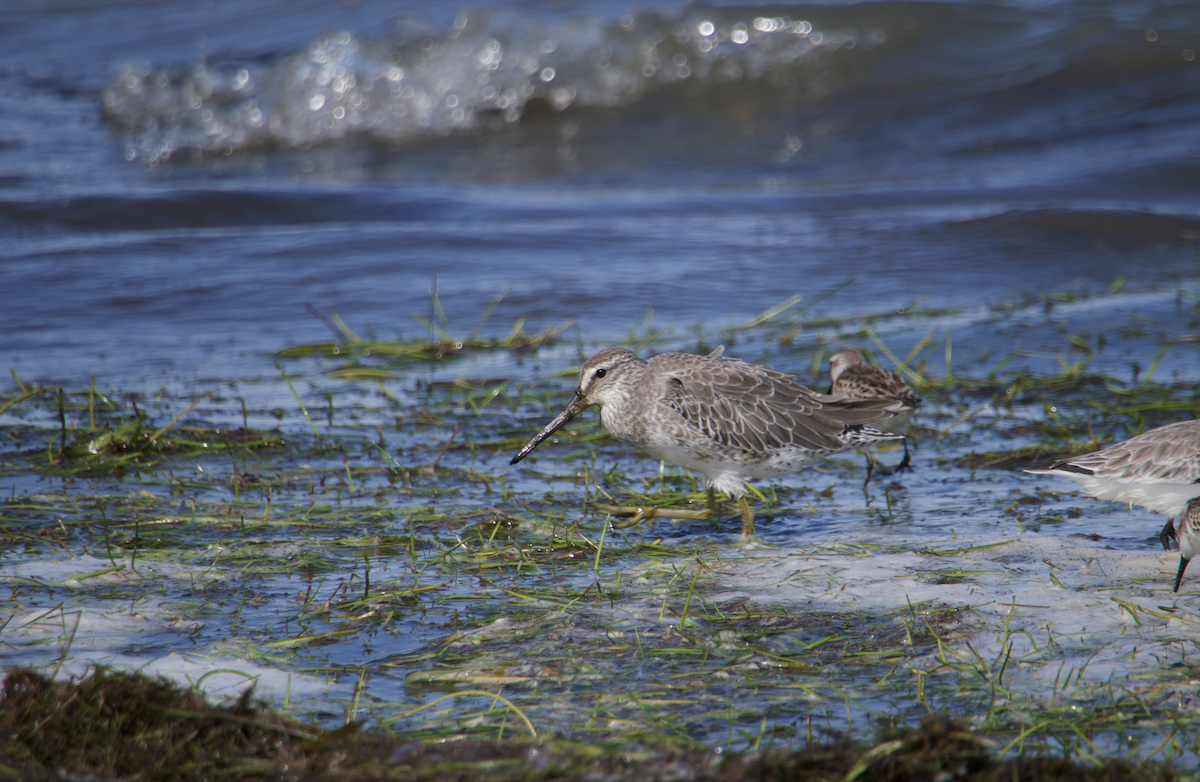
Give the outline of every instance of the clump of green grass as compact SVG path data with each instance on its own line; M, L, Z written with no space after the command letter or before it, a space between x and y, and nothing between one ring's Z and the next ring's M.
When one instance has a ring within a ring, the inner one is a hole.
M73 472L86 472L94 474L149 467L169 456L210 452L216 449L260 449L277 447L284 440L278 432L265 432L225 430L196 426L179 427L169 433L165 428L149 431L139 417L116 426L81 432L63 448L49 451L47 466Z
M496 307L509 291L502 292L485 311L475 329L468 336L454 336L449 331L449 324L435 290L431 296L430 318L413 316L428 331L425 339L380 340L372 335L364 338L348 327L335 312L329 318L310 306L309 311L327 326L335 337L334 341L293 345L276 353L279 359L294 359L315 356L342 361L341 365L329 371L328 375L342 380L378 382L399 376L393 369L435 361L452 360L475 352L505 349L526 351L556 343L563 331L573 325L573 319L535 334L525 332L525 318L518 318L506 336L502 338L482 336L483 327ZM383 366L369 366L368 361L382 361Z
M161 425L155 425L146 410L138 405L136 396L130 396L123 405L115 394L97 393L94 386L85 391L69 392L60 387L42 388L25 385L15 375L17 391L6 400L0 397L0 414L9 411L53 417L59 425L54 430L19 427L10 436L10 447L28 437L34 440L28 454L39 459L41 471L59 475L94 475L117 474L127 470L149 468L172 456L216 452L219 448L231 452L278 447L284 440L278 431L267 432L245 429L224 429L180 423L204 400L203 396Z

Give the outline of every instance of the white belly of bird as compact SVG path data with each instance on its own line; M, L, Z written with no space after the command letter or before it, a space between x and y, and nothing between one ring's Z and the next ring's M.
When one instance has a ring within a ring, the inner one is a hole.
M760 459L731 459L705 455L681 443L665 439L643 445L643 450L649 455L675 465L698 472L704 476L709 487L735 497L745 494L745 482L750 479L775 477L789 474L828 455L833 451L813 451L794 448L786 448L775 451Z
M1085 493L1096 498L1144 507L1152 512L1161 513L1173 518L1182 514L1188 502L1192 499L1200 495L1200 484L1144 483L1125 483L1109 479L1079 474L1055 473L1065 477L1069 477L1080 484Z

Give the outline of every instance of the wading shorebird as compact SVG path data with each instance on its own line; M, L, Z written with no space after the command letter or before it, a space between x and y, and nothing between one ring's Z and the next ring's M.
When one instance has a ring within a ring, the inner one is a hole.
M1170 550L1170 538L1176 538L1181 556L1174 591L1178 592L1188 562L1200 551L1200 420L1190 420L1162 426L1098 451L1059 460L1045 468L1025 470L1029 473L1054 475L1069 478L1080 484L1084 493L1097 498L1141 506L1151 511L1166 514L1168 519L1159 536L1165 550Z
M875 428L881 431L899 434L903 434L915 411L923 401L897 373L868 363L860 351L853 349L844 349L830 356L831 396L857 400L868 399L892 400L900 404L892 418L876 422ZM910 453L905 439L903 460L891 471L902 471L910 466ZM872 476L873 462L869 452L866 456L867 462L867 475L864 485L864 491Z
M902 438L866 425L890 418L902 405L891 399L847 400L819 394L801 386L791 375L722 356L723 347L706 356L666 352L646 360L625 348L607 348L593 355L581 368L579 385L565 409L512 458L511 465L521 461L545 439L589 406L599 405L602 425L617 439L631 444L648 455L702 474L708 490L707 519L715 513L714 489L738 499L742 512L743 536L753 536L753 514L745 497L747 480L788 474L831 454L881 441Z

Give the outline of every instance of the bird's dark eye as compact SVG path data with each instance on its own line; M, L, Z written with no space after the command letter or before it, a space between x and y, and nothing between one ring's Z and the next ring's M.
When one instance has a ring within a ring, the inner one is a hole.
M606 374L606 369L602 368L596 370L594 377L598 378L603 378Z

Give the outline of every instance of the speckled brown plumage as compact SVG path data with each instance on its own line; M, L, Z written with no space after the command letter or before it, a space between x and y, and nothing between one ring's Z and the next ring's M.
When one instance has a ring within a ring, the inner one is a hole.
M922 400L897 373L868 363L858 350L844 349L830 357L831 396L853 399L891 399L901 402L903 406L893 418L877 427L885 431L901 432L911 417L913 411L921 405Z
M869 399L894 401L897 405L894 416L876 426L881 430L896 433L904 433L910 420L922 401L897 373L869 364L858 350L844 349L830 357L831 396L860 400ZM904 456L901 462L887 474L901 471L910 467L911 461L907 443L905 439ZM867 473L863 488L865 493L873 472L872 458L869 452L866 456Z

